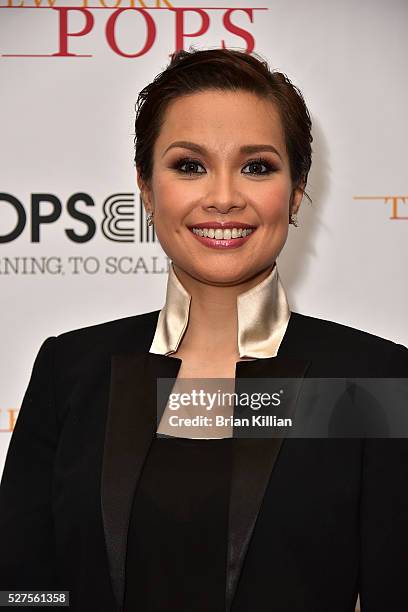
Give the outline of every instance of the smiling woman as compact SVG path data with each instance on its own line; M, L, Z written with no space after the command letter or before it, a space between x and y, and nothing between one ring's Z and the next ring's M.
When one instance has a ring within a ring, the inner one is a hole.
M277 260L303 199L311 162L311 119L301 93L282 72L272 71L261 57L235 50L216 49L175 53L166 69L140 92L136 107L136 177L145 208L170 263L165 304L160 310L67 332L44 342L37 357L8 451L0 494L0 588L69 590L71 611L142 612L352 612L359 593L363 612L405 609L408 596L405 555L408 548L408 432L400 432L400 438L386 439L387 408L375 412L376 438L353 421L375 403L355 385L347 385L332 419L320 396L307 403L305 379L408 378L408 351L404 346L346 326L291 311L277 268ZM199 397L245 395L262 398L268 381L274 383L277 404L258 406L248 419L239 402L215 402L210 409L196 401ZM317 399L322 405L328 435L291 437L281 432L302 417L307 429ZM176 416L170 399L180 398Z
M147 184L140 178L139 186L147 208L154 216L157 235L165 251L169 253L180 279L185 280L182 271L186 270L202 281L215 282L219 285L243 282L248 289L267 276L286 239L290 214L296 213L303 194L303 185L293 185L283 130L278 111L270 101L260 99L253 93L209 91L181 97L173 102L166 113L166 119L155 145L152 177ZM189 116L188 131L192 139L206 145L174 141L175 135L186 131L185 116ZM188 151L195 151L195 157L186 157ZM243 247L238 258L236 247ZM255 158L255 153L262 153L263 157Z
M238 294L248 291L272 275L270 282L279 286L281 301L285 300L274 263L287 239L289 223L296 224L296 214L301 203L311 162L311 123L309 114L299 90L282 73L272 73L257 58L238 52L213 50L190 54L179 53L168 68L139 94L136 122L136 154L137 180L149 218L153 220L159 241L172 262L172 270L189 294L193 295L189 326L172 355L183 358L179 377L198 376L235 377L235 362L249 357L242 354L237 344L238 326L236 303ZM275 327L276 334L283 330L286 324L284 312ZM217 354L213 350L215 337L217 342Z
M202 57L179 55L165 73L140 93L136 125L136 161L139 187L148 212L154 217L157 236L172 260L177 275L184 284L189 282L184 272L202 282L210 282L220 286L236 286L229 294L233 312L234 293L252 288L269 274L287 238L288 222L293 221L301 202L311 162L311 148L310 117L300 93L282 73L271 73L255 59L231 53L228 60L222 52L202 52ZM152 147L151 133L158 133ZM204 65L206 57L211 58L211 64ZM229 329L224 336L234 337ZM298 126L293 120L297 116Z

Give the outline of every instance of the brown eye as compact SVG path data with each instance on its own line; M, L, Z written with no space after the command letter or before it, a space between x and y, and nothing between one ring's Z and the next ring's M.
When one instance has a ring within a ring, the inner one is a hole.
M184 158L175 163L175 168L182 173L191 175L194 174L203 174L206 172L196 172L197 165L203 167L199 161L192 159L188 158Z
M244 172L244 174L257 175L267 175L274 171L275 169L268 161L262 158L258 158L260 159L251 160L247 163L245 167L248 167L255 170L255 172ZM262 167L266 169L263 172L261 169Z

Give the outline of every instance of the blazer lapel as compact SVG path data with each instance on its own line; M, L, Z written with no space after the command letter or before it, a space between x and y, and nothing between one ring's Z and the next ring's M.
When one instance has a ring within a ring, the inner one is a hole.
M127 536L133 498L137 483L140 477L144 462L157 428L156 379L160 377L176 379L182 360L151 353L130 353L111 356L110 396L106 428L101 483L101 508L109 567L113 589L119 611L123 609L125 589L125 571Z
M226 582L226 612L230 611L244 561L267 486L278 457L283 438L239 438L234 441L230 498ZM300 379L288 414L293 414L296 408L301 382L311 362L284 356L279 356L271 358L238 362L236 366L236 389L240 378L287 378Z

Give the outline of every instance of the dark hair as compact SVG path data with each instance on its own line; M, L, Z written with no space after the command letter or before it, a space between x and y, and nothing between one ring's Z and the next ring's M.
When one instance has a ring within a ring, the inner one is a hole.
M208 90L232 91L245 90L271 100L278 109L283 126L290 167L291 177L294 187L306 181L311 164L312 148L311 119L303 97L300 91L285 74L277 71L271 71L267 62L255 53L249 54L243 51L228 49L195 50L190 48L190 51L182 51L172 54L170 63L154 80L140 91L135 107L136 112L135 129L135 164L142 180L148 185L152 175L153 165L153 148L160 131L166 109L170 102L181 96Z

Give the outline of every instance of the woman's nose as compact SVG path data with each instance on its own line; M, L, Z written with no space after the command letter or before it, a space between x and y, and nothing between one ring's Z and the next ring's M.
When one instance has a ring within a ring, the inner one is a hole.
M206 209L215 209L222 213L226 213L233 208L241 208L245 206L245 200L242 193L238 189L236 182L233 177L226 173L213 178L211 186L206 196L204 205Z

